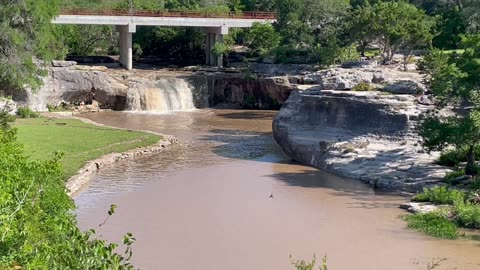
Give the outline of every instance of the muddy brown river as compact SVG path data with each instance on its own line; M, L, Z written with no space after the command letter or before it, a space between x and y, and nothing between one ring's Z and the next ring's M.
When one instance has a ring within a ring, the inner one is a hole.
M102 238L119 243L126 232L132 232L136 238L133 261L136 266L142 269L184 270L292 270L289 256L302 259L327 256L330 270L427 270L430 262L445 258L437 269L480 269L480 241L468 240L438 240L406 229L401 217L405 213L397 206L407 198L378 193L358 181L340 177L291 162L273 141L271 127L274 111L200 110L198 111L167 114L150 114L107 112L83 115L89 119L112 126L134 129L145 129L176 136L181 143L159 154L117 164L101 171L75 199L80 226L84 229L95 228ZM98 228L111 204L119 205L116 213L104 227Z

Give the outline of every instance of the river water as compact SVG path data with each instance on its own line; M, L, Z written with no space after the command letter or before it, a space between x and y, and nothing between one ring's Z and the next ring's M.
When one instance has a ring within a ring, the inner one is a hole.
M209 110L166 114L106 112L84 115L84 117L106 125L134 129L144 129L176 136L181 143L159 154L117 164L102 170L76 198L78 221L83 229L95 228L102 238L120 243L123 233L132 232L136 238L133 261L136 266L145 269L184 270L292 270L289 255L299 259L311 259L315 253L319 257L327 256L330 270L428 270L428 263L446 258L437 269L480 269L480 242L472 240L439 240L405 229L405 224L400 217L405 214L397 206L407 198L378 193L358 181L343 178L291 162L274 142L271 127L274 111ZM111 204L119 205L117 211L101 229L98 225L104 220Z

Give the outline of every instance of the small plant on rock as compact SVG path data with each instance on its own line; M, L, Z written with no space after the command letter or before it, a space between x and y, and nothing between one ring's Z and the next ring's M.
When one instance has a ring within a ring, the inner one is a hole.
M363 92L373 91L375 90L373 86L369 83L367 82L360 82L360 83L356 85L356 86L352 88L352 91Z
M19 107L17 111L17 116L19 116L21 118L37 118L41 115L39 113L34 111L27 107Z

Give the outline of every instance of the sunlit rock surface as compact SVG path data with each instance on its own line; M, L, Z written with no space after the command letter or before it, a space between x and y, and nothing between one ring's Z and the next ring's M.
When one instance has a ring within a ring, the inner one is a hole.
M432 107L418 104L416 96L407 95L387 95L381 92L360 92L307 90L303 92L294 92L275 118L273 125L275 139L289 156L298 161L345 176L360 179L381 189L392 190L417 191L428 185L438 183L449 169L433 164L437 156L426 153L422 148L420 139L416 131L416 126L423 114L432 109Z

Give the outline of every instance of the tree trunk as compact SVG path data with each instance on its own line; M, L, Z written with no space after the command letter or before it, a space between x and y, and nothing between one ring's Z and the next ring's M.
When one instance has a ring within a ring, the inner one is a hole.
M465 173L468 175L477 175L478 173L475 163L475 146L473 145L469 147L467 154L467 164L465 169Z

